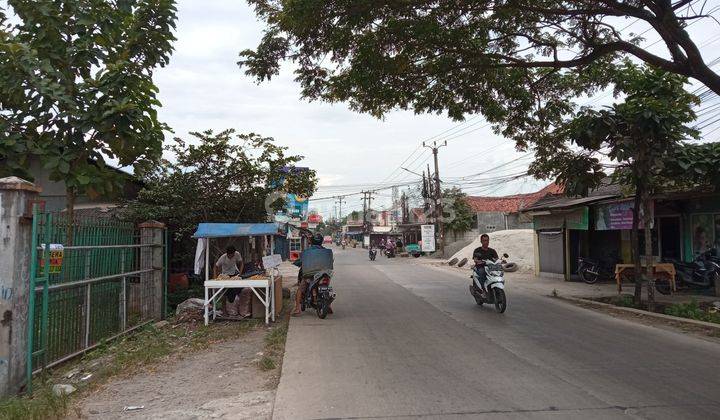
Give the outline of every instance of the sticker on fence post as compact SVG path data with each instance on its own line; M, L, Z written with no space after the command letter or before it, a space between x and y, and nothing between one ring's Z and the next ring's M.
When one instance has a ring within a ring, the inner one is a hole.
M49 244L49 259L50 263L49 268L49 274L56 274L61 273L64 256L64 248L62 244ZM42 270L44 270L45 262L41 257L39 267ZM41 244L41 248L44 249L45 248L45 244Z

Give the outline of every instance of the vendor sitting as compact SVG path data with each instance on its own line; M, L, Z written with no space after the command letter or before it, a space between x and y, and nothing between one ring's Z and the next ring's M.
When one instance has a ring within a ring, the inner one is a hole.
M231 316L240 316L244 318L251 316L251 304L252 290L248 288L228 288L226 294L226 302L224 307L226 315ZM226 251L216 262L214 268L214 278L218 279L219 273L223 278L238 276L243 272L244 266L244 262L240 253L236 251L235 247L231 245L227 247Z

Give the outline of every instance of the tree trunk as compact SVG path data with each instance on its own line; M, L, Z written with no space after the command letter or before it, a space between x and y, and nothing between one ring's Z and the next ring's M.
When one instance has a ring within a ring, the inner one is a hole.
M640 194L643 189L639 182L636 184L633 211L633 219L631 237L632 257L634 265L634 280L635 282L633 302L635 306L641 306L642 281L641 273L642 271L640 259L641 252L639 244L639 211L641 203L641 198Z
M650 204L651 200L648 193L644 192L642 201L643 215L642 219L644 227L645 247L646 265L644 273L645 280L647 281L647 290L648 310L653 312L655 308L654 293L655 284L652 245L652 218L650 214Z

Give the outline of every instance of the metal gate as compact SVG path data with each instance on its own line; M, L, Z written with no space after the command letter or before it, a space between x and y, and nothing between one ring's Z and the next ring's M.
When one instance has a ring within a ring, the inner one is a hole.
M167 257L167 231L142 231L133 224L105 216L76 214L72 222L65 212L58 213L40 212L36 204L33 214L28 321L27 380L30 388L33 373L62 362L80 354L102 342L164 316ZM158 265L158 254L162 261Z

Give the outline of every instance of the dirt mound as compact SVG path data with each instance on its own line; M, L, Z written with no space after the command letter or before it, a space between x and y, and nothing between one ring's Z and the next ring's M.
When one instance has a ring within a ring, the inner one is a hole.
M517 263L520 272L528 272L534 270L534 231L531 229L521 229L517 230L504 230L489 233L490 239L490 247L495 249L501 255L505 252L510 256L507 261ZM481 245L479 236L474 241L451 257L460 260L467 258L471 263L473 250ZM465 267L469 269L474 265L468 263Z

